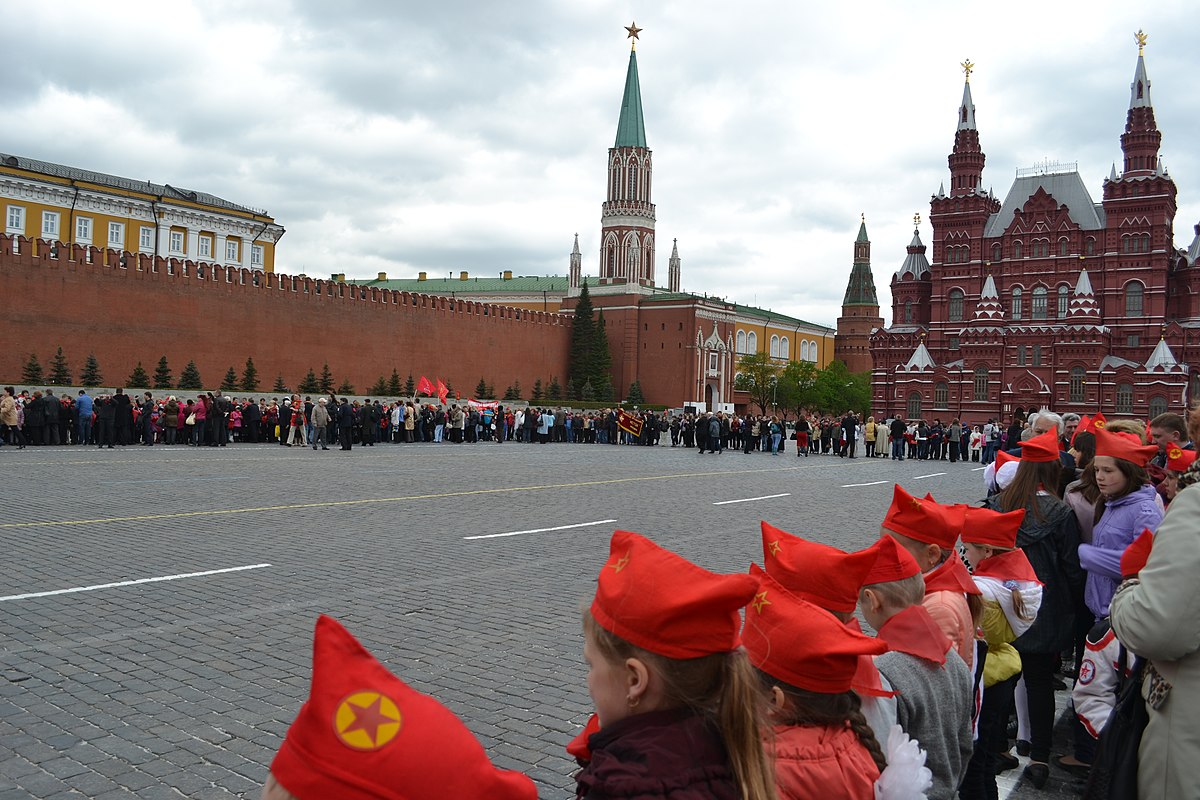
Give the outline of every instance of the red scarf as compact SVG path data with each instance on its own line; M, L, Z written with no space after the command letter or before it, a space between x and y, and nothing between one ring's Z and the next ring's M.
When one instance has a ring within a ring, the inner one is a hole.
M982 594L974 583L971 574L956 553L952 553L943 563L925 575L926 594L938 591L949 591L962 594L975 595Z
M896 696L896 692L883 689L880 674L874 663L873 657L868 655L860 655L857 660L856 672L853 677L851 687L853 691L862 696L884 697L888 698ZM856 617L853 617L846 623L846 627L858 633L862 632L860 623Z
M941 666L945 663L951 643L922 605L915 605L903 610L889 619L878 631L878 637L884 640L892 651L905 653Z
M975 574L981 577L989 577L1002 582L1009 580L1040 583L1038 578L1024 551L1018 548L982 560L975 570Z

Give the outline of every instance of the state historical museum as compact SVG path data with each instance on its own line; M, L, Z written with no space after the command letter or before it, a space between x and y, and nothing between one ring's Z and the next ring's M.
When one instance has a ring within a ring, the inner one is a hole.
M932 253L915 232L901 267L892 277L892 326L871 331L873 410L877 416L964 418L974 423L1037 408L1149 418L1167 410L1180 411L1200 393L1200 379L1189 366L1200 354L1200 225L1188 251L1174 247L1177 188L1158 155L1162 135L1156 126L1144 56L1145 37L1138 32L1139 51L1121 145L1123 160L1103 183L1101 203L1094 202L1075 165L1045 164L1019 172L1003 203L982 186L984 162L969 81L972 64L965 62L966 79L949 166L951 180L931 198Z

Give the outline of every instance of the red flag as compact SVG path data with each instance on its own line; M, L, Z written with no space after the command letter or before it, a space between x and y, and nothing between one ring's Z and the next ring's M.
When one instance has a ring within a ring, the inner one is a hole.
M618 410L618 427L622 430L626 431L634 436L640 436L644 422L638 417L623 410Z
M437 380L437 395L441 403L445 405L448 395L448 389L439 377Z
M431 396L434 392L434 387L426 377L422 375L416 387L416 394L423 396Z

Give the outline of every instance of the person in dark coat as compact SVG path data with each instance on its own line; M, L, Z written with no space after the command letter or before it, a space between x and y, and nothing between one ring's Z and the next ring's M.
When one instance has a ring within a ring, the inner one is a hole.
M129 443L132 437L133 415L132 401L122 388L117 388L112 400L115 410L114 422L116 443L123 446Z
M340 444L343 451L350 451L352 448L352 435L355 419L354 411L348 399L343 397L337 411L337 420Z
M279 428L280 432L279 439L280 446L290 446L287 441L289 437L292 413L292 408L289 401L279 407Z
M242 412L244 434L243 435L244 441L252 443L257 443L259 439L261 416L261 410L256 402L251 401L246 404Z
M55 397L52 390L47 389L41 403L41 407L43 414L42 445L58 445L62 443L60 439L60 419L62 410L57 397Z
M96 440L98 449L106 446L113 450L115 439L115 420L117 407L112 398L106 395L102 395L97 398L95 403L97 431Z
M153 422L153 414L155 407L151 392L147 391L144 395L144 401L141 406L141 414L140 421L142 426L143 446L153 446L155 437L155 430Z

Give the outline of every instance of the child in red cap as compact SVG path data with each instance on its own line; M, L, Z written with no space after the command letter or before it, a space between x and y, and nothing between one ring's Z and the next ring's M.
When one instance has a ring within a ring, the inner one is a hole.
M314 638L312 683L310 692L271 765L270 773L261 800L438 800L477 797L493 800L537 800L537 790L527 776L494 768L481 745L453 713L436 700L409 687L377 661L346 629L324 614L317 621Z
M961 800L997 797L996 776L999 771L999 759L1008 752L1007 723L1013 708L1014 690L1021 671L1021 659L1012 642L1031 627L1041 605L1042 587L1024 552L1016 547L1016 537L1026 513L1024 509L1003 513L984 508L966 507L962 540L967 560L974 568L974 580L981 592L983 604L981 626L988 648L983 668L984 689L978 723L978 735L960 792Z
M933 785L927 796L932 800L952 800L956 794L972 749L973 680L969 669L921 603L924 596L924 580L916 560L889 535L876 542L877 559L860 592L859 606L865 618L887 645L890 651L875 658L878 669L898 693L898 723L928 754L927 765L933 773Z
M761 746L762 706L754 669L740 646L741 609L760 595L759 581L749 575L718 575L705 570L634 533L617 530L612 537L609 558L600 573L596 595L584 621L588 689L594 703L600 729L587 738L590 760L576 776L577 797L712 798L719 800L774 800L773 773Z
M1164 478L1160 486L1161 492L1165 503L1169 505L1179 491L1179 477L1189 469L1197 458L1197 450L1184 450L1177 444L1171 442L1166 451L1166 466Z

